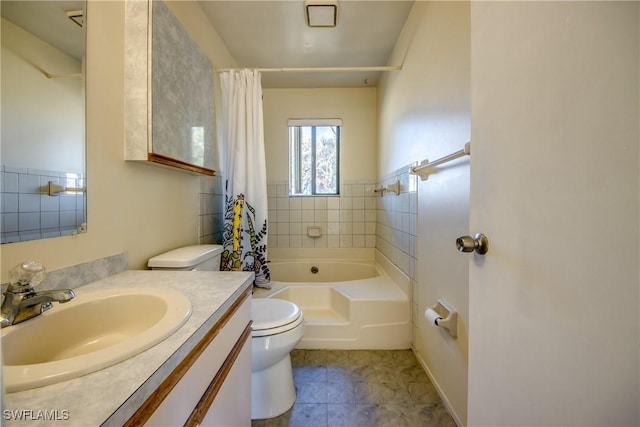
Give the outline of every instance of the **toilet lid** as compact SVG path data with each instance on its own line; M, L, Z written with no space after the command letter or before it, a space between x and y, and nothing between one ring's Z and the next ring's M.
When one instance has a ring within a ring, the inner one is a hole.
M252 325L253 331L257 331L277 328L294 322L301 317L301 312L298 306L291 302L279 299L261 298L253 298L251 307L253 324Z

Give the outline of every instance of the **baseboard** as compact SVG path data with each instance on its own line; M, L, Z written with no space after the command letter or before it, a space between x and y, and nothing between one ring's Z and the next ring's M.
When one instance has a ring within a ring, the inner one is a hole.
M412 350L418 361L425 371L430 380L431 381L449 413L458 427L464 427L464 425L450 403L436 379L425 362L422 358L419 352L412 348Z

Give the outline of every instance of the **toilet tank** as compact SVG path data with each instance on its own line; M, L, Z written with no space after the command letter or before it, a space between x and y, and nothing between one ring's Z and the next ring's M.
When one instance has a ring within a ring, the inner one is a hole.
M152 258L148 261L148 267L153 270L184 270L207 271L218 271L220 267L220 259L223 248L221 245L209 244L195 245L178 248L156 256Z

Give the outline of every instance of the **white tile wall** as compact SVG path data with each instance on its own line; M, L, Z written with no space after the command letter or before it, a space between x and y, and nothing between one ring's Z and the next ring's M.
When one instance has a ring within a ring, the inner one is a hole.
M375 195L370 190L374 187L374 183L346 183L342 185L340 195L336 196L289 196L288 183L268 183L269 228L268 247L278 248L375 248L376 212ZM310 226L319 226L322 231L322 237L309 237L306 229Z
M199 198L200 202L200 226L199 241L201 244L222 243L222 238L224 214L224 203L223 186L224 180L218 176L211 177L203 176L201 177Z
M376 186L392 184L399 180L401 191L399 195L385 191L384 196L377 198L376 248L413 280L415 280L417 221L417 177L408 173L409 166L398 170L379 182Z
M348 183L341 185L340 196L288 196L288 183L274 182L268 183L269 248L377 248L413 280L415 281L417 200L417 177L408 175L408 166L391 174L378 183ZM401 194L386 193L383 197L370 191L381 185L392 184L397 180L401 181ZM314 238L307 236L306 230L308 226L321 226L322 237Z
M408 167L399 170L378 183L343 183L340 196L289 196L287 183L268 183L268 210L269 225L268 244L270 248L377 248L414 281L415 277L416 247L417 185L416 177L408 174ZM221 243L224 215L223 179L219 177L202 177L200 195L200 243ZM383 197L370 191L375 187L395 182L398 178L401 182L401 195L386 193ZM321 226L322 236L315 238L307 236L308 226ZM5 223L11 222L11 217L4 217Z
M69 192L50 197L46 190L49 180L67 187L80 188L85 186L85 181L81 174L62 171L48 171L2 165L1 205L0 209L2 213L1 238L2 243L16 242L65 235L74 233L82 223L86 222L85 193L75 193Z
M376 247L381 252L410 278L411 288L411 299L413 331L417 331L416 323L419 315L417 291L418 290L416 273L417 219L417 177L408 173L409 165L389 175L376 185L388 185L400 180L401 192L398 196L388 192L382 197L377 199L377 238Z

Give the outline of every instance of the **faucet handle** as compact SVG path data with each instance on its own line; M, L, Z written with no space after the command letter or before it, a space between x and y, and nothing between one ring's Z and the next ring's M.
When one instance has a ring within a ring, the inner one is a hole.
M42 264L32 261L28 261L16 265L9 273L9 282L11 287L16 291L26 291L30 288L36 286L43 281L46 275L46 271Z

